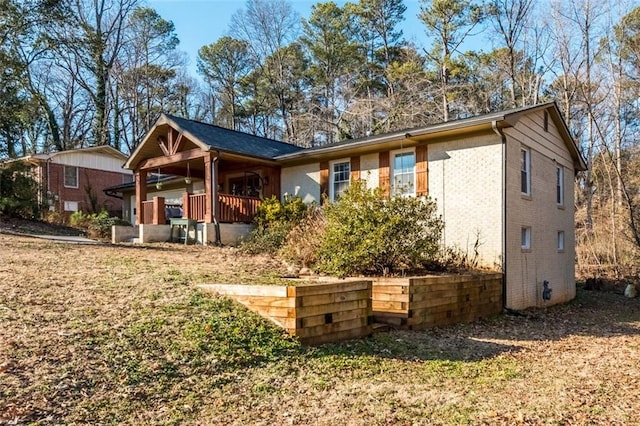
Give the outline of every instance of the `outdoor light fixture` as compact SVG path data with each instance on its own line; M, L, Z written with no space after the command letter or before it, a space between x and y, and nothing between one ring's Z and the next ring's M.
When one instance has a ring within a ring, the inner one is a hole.
M192 180L190 174L190 167L188 162L187 164L187 175L185 179L184 180L187 185L191 184Z
M156 189L161 190L163 187L163 182L160 181L160 168L158 168L157 179L156 185Z

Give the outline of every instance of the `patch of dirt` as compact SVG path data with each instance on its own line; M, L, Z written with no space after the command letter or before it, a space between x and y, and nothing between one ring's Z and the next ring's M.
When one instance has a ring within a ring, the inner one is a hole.
M34 235L50 235L73 236L81 236L83 232L75 228L62 225L51 224L43 221L21 219L4 217L0 217L0 232L9 233L18 233Z

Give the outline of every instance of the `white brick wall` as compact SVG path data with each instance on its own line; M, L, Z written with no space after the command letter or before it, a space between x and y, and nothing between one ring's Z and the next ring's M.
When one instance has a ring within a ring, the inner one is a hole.
M507 212L507 307L514 309L521 309L532 306L544 306L568 301L575 297L574 260L575 256L574 219L574 169L570 154L561 140L553 123L549 121L549 133L542 130L543 114L539 113L522 119L515 128L506 130L508 143L507 150L508 159L507 182L508 193ZM521 196L520 181L520 146L527 146L531 151L531 197ZM564 207L556 206L556 165L564 166ZM531 226L531 250L521 250L521 230L523 226ZM543 281L549 281L552 292L551 301L545 302L542 298ZM565 231L565 249L561 253L557 249L557 231Z
M284 197L284 194L299 196L306 203L311 203L313 202L320 203L320 185L319 181L320 177L319 167L319 163L312 163L303 165L290 167L283 167L281 173L281 193Z
M449 247L456 247L470 257L474 256L474 246L478 240L478 252L482 266L501 267L502 237L502 195L501 140L496 134L490 134L463 140L445 142L429 145L428 149L429 161L429 194L436 202L445 224L443 244Z

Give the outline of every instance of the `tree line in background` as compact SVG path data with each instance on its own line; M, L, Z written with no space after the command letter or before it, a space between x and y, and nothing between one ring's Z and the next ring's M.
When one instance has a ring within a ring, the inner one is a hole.
M311 146L556 100L590 169L579 176L576 197L580 262L587 264L630 264L640 245L640 175L638 165L638 121L640 90L640 8L633 2L606 0L547 1L523 0L422 0L419 16L425 32L424 45L405 39L402 29L407 10L402 0L363 0L342 3L318 2L307 17L299 17L288 0L252 0L235 13L227 35L198 50L197 67L200 79L191 77L172 22L139 0L0 0L0 158L108 144L127 153L133 151L161 111L304 146Z

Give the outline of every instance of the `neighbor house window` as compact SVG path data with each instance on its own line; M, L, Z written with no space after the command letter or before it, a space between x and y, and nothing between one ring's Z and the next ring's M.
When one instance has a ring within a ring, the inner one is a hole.
M74 212L78 211L78 202L74 201L64 201L64 211Z
M523 195L531 195L531 151L527 148L521 148L521 191Z
M558 166L556 169L556 203L561 206L564 205L564 170L562 166Z
M544 111L543 126L544 131L547 132L548 132L549 116L548 111Z
M74 166L64 166L64 186L72 188L78 188L78 168Z
M350 160L342 160L342 161L333 162L331 170L331 181L332 179L331 187L332 191L330 195L332 200L338 199L349 186L350 180Z
M521 249L526 250L531 248L531 227L522 227L521 230Z
M400 152L393 155L392 171L393 185L392 189L394 194L410 195L415 196L416 189L415 186L415 152Z
M564 231L558 231L557 236L557 250L559 251L563 251L565 247L565 235Z

